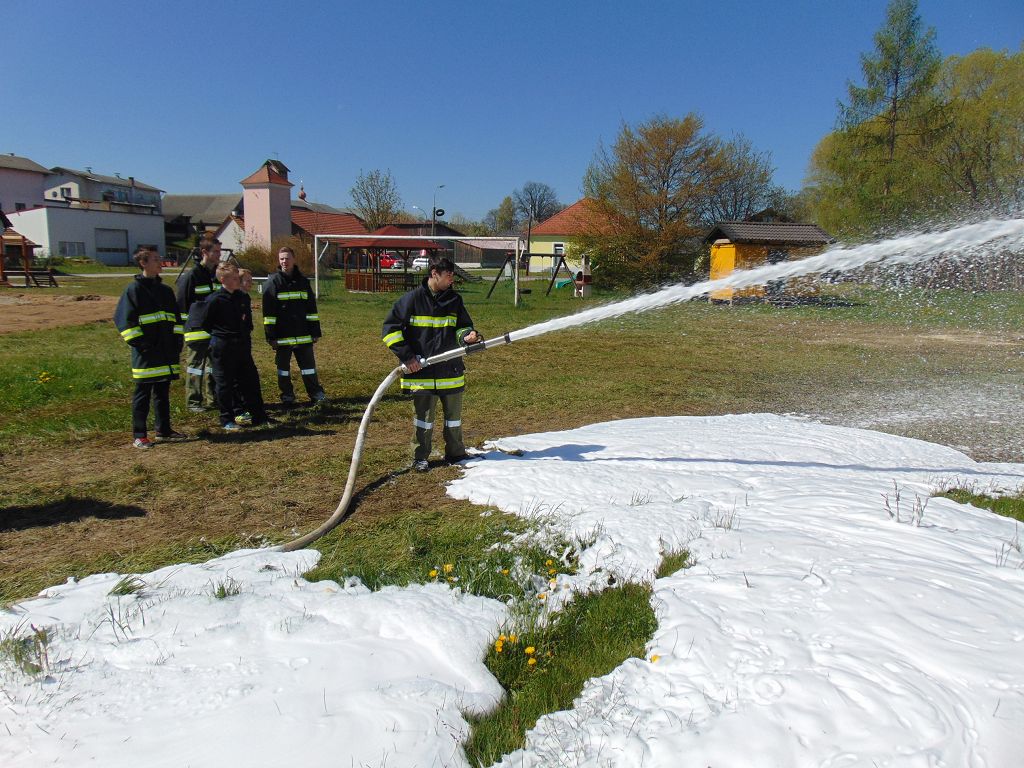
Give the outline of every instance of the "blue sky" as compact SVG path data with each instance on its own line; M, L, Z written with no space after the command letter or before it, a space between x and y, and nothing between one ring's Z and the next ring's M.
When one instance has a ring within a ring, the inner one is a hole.
M414 205L429 212L433 195L447 213L479 218L528 180L550 184L566 204L578 199L583 175L600 141L611 144L623 122L636 123L657 115L701 114L709 130L725 138L742 132L758 150L771 152L778 184L798 190L815 143L832 128L848 80L860 81L859 55L872 49L872 36L884 20L886 0L799 0L771 3L720 0L545 2L526 0L513 4L479 0L415 2L304 2L5 0L3 10L4 121L0 131L0 151L29 157L45 166L90 167L101 173L129 175L173 193L230 192L267 158L280 158L312 199L340 206L350 205L349 190L361 170L390 169L408 211ZM944 55L963 54L980 47L1017 50L1024 39L1024 3L1019 0L920 0L920 11Z

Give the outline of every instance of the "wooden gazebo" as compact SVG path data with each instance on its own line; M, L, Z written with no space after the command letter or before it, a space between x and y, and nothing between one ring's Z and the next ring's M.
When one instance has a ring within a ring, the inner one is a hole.
M403 234L399 228L384 227L375 231L365 238L342 240L339 247L340 265L344 272L346 289L353 291L376 292L398 292L408 290L418 283L423 274L409 271L409 264L414 255L431 255L442 248L436 240L407 237L395 238ZM381 269L381 257L388 253L396 253L403 259L402 270Z

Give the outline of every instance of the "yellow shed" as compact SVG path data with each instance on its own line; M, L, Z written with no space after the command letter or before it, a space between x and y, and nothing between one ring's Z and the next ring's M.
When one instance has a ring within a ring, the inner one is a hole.
M815 224L770 220L775 215L768 210L747 221L720 221L703 240L710 245L710 276L712 280L722 278L737 270L751 269L769 263L802 258L819 253L835 239ZM739 290L723 289L711 293L712 300L729 301L744 298L771 298L784 293L807 293L807 288L774 284L767 286L761 285Z

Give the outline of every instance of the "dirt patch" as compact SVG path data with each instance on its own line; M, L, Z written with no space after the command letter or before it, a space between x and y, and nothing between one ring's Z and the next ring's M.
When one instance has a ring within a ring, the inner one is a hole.
M970 348L997 347L1011 347L1024 345L1024 338L1013 334L989 332L953 330L941 332L916 333L912 332L892 332L885 334L880 334L877 329L864 329L863 331L845 330L840 334L808 339L808 343L817 344L851 343L870 348L912 347L933 345L952 346L964 346Z
M94 295L42 295L26 293L0 293L0 334L76 325L112 319L117 300L113 297Z

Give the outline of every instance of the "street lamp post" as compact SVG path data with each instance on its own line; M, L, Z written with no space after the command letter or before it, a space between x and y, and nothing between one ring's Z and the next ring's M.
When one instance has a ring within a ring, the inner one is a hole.
M435 234L436 218L438 210L436 206L436 199L437 191L445 187L445 184L440 184L435 188L432 201L431 235L432 238Z
M425 223L425 212L423 209L416 205L412 205L411 208L420 211L423 220Z

